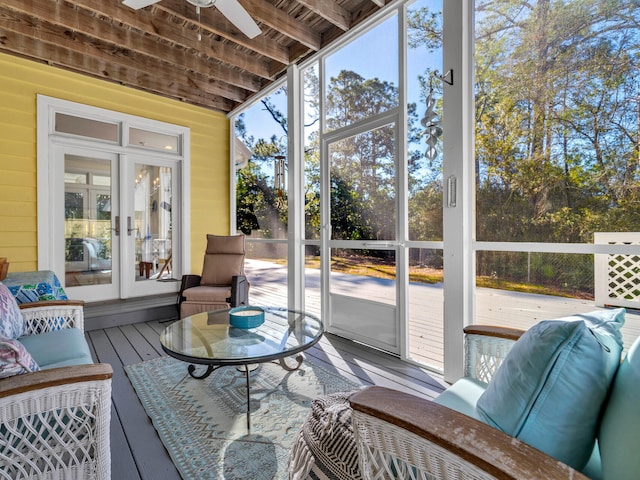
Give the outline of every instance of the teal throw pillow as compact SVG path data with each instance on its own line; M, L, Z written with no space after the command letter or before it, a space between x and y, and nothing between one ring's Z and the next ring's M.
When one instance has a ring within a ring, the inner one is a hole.
M594 445L600 413L612 380L619 365L622 348L621 328L625 319L625 309L614 309L576 315L555 320L542 321L530 329L516 342L477 403L477 412L480 419L561 461L580 471L587 463Z
M602 419L598 436L603 478L619 480L636 480L640 478L640 455L633 453L640 438L640 338L638 338L629 350L616 375L611 388L611 393Z

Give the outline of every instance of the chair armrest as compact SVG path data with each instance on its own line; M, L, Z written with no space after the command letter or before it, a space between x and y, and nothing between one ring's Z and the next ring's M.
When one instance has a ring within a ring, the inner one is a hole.
M524 332L524 330L502 327L478 325L472 325L464 328L465 339L464 370L464 376L476 379L488 384L500 365L515 342Z
M0 428L3 432L0 448L0 469L11 478L19 477L38 478L62 478L70 472L95 472L95 478L109 480L111 474L110 433L112 367L107 364L88 364L40 371L11 377L0 380Z
M494 338L501 338L514 341L518 340L525 330L506 327L485 325L469 325L463 329L465 335L475 335Z
M57 330L64 328L77 328L84 331L84 302L71 300L55 300L51 301L32 302L19 305L25 322L25 335L30 335Z
M405 393L381 387L370 387L357 392L350 397L350 403L353 409L353 422L363 478L454 478L486 479L491 478L509 479L542 478L586 480L585 476L559 461L520 441L479 421L431 401ZM415 470L429 474L422 477ZM459 469L459 476L449 474Z
M45 388L63 385L68 385L76 383L94 381L103 381L112 379L113 371L111 365L102 363L90 364L64 367L42 370L30 373L11 376L0 380L0 399L21 393L34 391Z
M248 297L249 283L245 275L232 276L231 295L227 300L231 307L235 307L249 304Z
M178 299L178 304L185 300L183 294L184 290L200 285L201 279L201 275L191 274L186 274L182 276Z

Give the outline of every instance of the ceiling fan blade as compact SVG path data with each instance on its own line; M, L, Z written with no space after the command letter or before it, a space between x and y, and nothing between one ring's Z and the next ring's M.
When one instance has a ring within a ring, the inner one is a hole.
M217 0L214 5L225 17L248 37L253 38L262 32L256 23L240 3L236 0Z
M159 0L123 0L123 4L133 9L140 9L148 6L158 2Z

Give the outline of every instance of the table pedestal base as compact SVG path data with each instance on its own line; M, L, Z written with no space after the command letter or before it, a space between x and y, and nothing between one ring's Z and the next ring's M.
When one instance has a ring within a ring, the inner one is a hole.
M244 373L246 380L247 408L247 427L249 431L251 427L250 412L251 414L250 399L250 373L258 368L259 364L243 364L236 367L238 370ZM224 365L208 365L206 371L200 375L195 375L196 365L190 364L188 367L188 372L191 377L195 379L205 379L211 375L214 371L222 367ZM296 365L292 367L288 366L285 361L285 358L281 358L277 360L280 366L285 370L291 372L299 369L304 360L303 354L299 354L295 357Z

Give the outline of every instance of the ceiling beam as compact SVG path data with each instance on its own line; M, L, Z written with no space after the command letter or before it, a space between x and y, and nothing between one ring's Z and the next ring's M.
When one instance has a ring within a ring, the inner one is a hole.
M287 66L311 55L358 24L379 8L370 0L238 0L260 27L263 32L252 40L247 37L214 7L202 9L199 16L188 0L161 0L137 11L122 4L122 0L0 0L0 50L77 72L200 106L226 112L255 97L266 87L284 74ZM392 0L377 0L383 5Z
M242 69L266 79L272 80L269 75L270 67L269 62L259 57L249 54L221 41L198 41L197 32L180 27L170 22L158 15L152 15L152 9L150 8L135 11L121 4L119 0L67 0L78 8L85 9L146 33L157 39L162 39L199 52L211 58ZM37 15L41 3L59 3L54 0L25 0L25 9L30 11L32 15ZM16 0L11 0L12 4ZM171 48L170 44L167 49Z
M346 32L350 29L352 21L350 12L341 6L334 0L297 0L297 2L304 6L342 30Z
M352 11L352 21L353 25L356 25L365 20L365 19L379 11L379 9L372 1L367 1L361 4L359 8ZM322 45L323 47L329 44L338 38L344 33L338 27L333 27L323 33L322 38Z
M182 85L127 68L116 66L109 62L102 61L55 45L48 45L36 39L9 32L5 35L0 27L0 35L3 35L2 43L3 49L30 58L40 60L52 66L57 67L120 84L126 86L146 91L176 100L227 113L238 105L234 102L218 97L209 96L205 97Z
M160 3L154 4L152 8L156 10L165 12L176 16L198 27L203 30L227 39L241 46L249 49L278 62L286 66L289 60L289 53L287 48L276 43L261 35L254 38L250 39L236 28L215 8L202 8L199 20L195 12L195 7L184 0L164 0Z
M285 11L281 10L265 0L238 0L241 4L253 18L267 25L282 34L307 46L315 51L320 50L321 37L319 33L313 31L305 24L288 15Z
M167 49L166 46L150 38L130 29L115 29L110 22L103 21L84 10L64 7L62 4L43 2L39 13L41 21L48 19L56 19L56 25L68 29L73 32L86 32L88 37L101 42L109 43L118 48L124 48L159 61L169 63L176 67L182 67L195 73L205 76L214 76L222 81L241 88L255 92L261 88L261 84L256 77L241 75L239 71L226 68L221 64L201 59L181 49ZM23 15L30 15L22 9L23 2L19 0L4 0L4 7ZM91 25L90 29L85 25Z
M201 104L211 104L211 99L219 96L235 102L242 102L248 97L248 92L216 82L210 82L197 75L188 75L186 71L142 57L123 48L118 48L88 40L84 35L67 31L63 28L40 21L34 21L19 13L6 11L0 6L0 34L3 38L2 47L25 55L31 51L35 52L34 56L51 64L64 65L75 70L94 75L100 75L128 86L147 88L156 92L173 92L172 95L180 99L188 98ZM87 66L92 67L97 65L98 70L88 70ZM20 48L24 45L30 49Z

